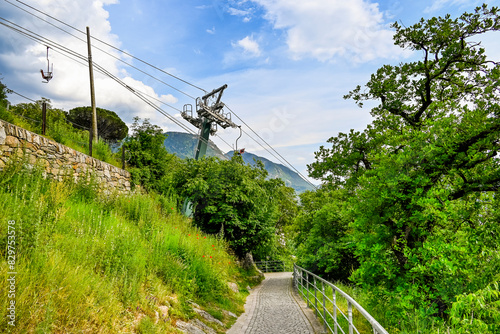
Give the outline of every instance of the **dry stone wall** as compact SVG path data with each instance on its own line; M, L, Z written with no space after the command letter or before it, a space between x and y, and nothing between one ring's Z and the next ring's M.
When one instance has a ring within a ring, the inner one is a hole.
M61 180L65 177L71 177L77 180L82 177L90 175L99 183L103 190L112 191L116 190L120 192L130 192L130 176L129 172L106 163L39 135L1 120L0 121L0 169L3 169L8 162L14 157L24 157L29 165L40 165L45 171L48 177Z

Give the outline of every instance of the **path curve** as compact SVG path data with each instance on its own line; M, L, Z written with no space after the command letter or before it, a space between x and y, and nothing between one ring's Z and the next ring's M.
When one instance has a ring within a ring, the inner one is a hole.
M304 306L305 304L292 288L292 272L286 272L284 273L265 273L265 279L259 286L252 290L245 305L245 313L240 316L237 321L226 333L229 334L313 334L322 332L321 328L312 311Z

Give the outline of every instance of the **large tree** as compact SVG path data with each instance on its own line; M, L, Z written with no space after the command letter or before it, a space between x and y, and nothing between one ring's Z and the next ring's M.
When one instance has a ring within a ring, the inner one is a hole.
M128 133L128 127L115 112L101 108L96 108L97 114L97 119L98 135L106 140L117 141L124 139ZM79 129L82 127L90 129L92 125L92 108L87 106L88 107L79 107L69 110L66 117L70 121Z
M169 191L170 182L169 178L175 168L176 163L178 159L173 155L168 153L164 145L165 135L160 127L151 123L148 119L144 119L141 125L139 117L135 117L132 126L132 132L130 136L126 138L121 149L126 151L127 160L132 178L133 182L137 185L141 185L148 190L153 190L157 192L162 193Z
M3 84L0 80L0 106L6 107L8 102L7 97L7 93L9 93L9 90L5 84ZM2 79L1 77L0 79Z
M460 294L483 290L489 283L499 281L500 260L498 212L500 179L500 162L498 155L500 144L500 62L488 58L480 42L481 35L500 30L499 8L483 6L470 13L465 13L455 20L448 16L423 20L408 28L395 24L395 45L422 53L422 60L381 67L364 87L359 86L348 94L361 107L366 100L378 100L379 104L370 111L375 120L363 131L330 137L331 148L321 147L316 154L316 162L308 166L311 176L322 179L327 187L343 189L352 195L350 232L353 236L360 265L351 278L385 298L400 301L391 308L401 316L407 309L416 308L423 314L446 316L450 306Z
M222 160L215 158L205 158L199 161L191 159L185 161L183 168L176 173L175 180L175 187L194 204L194 223L207 233L215 234L220 233L228 242L237 255L243 257L248 251L259 257L276 254L269 254L278 238L277 233L286 221L295 204L294 192L289 190L280 179L266 179L268 173L260 162L254 167L245 164L240 155L236 155L230 160Z

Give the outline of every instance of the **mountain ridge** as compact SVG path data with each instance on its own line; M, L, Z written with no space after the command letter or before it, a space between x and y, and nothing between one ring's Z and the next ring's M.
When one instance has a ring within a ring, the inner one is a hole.
M283 180L287 186L292 187L299 194L305 191L313 189L313 186L303 179L298 173L283 165L272 161L268 159L246 151L242 156L244 162L253 166L256 164L256 160L261 161L269 174L268 178L279 178ZM194 158L194 154L197 144L198 136L186 133L169 131L164 134L168 136L163 143L169 153L174 154L183 159ZM224 154L211 140L209 145L207 148L207 156L213 156L221 158L231 158L235 151L230 151Z

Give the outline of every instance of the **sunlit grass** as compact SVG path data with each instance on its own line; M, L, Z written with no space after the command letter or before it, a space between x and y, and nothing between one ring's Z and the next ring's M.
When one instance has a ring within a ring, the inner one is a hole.
M196 302L227 323L231 320L223 314L222 309L241 314L246 292L233 293L226 282L240 282L245 287L245 274L236 264L225 241L210 235L203 234L177 211L177 198L150 194L119 195L99 193L98 187L81 183L66 182L62 183L44 179L38 170L17 169L15 164L0 174L0 276L5 283L9 269L6 254L8 232L7 221L15 221L16 233L16 325L12 333L86 333L146 332L173 333L176 319L188 319L195 316L189 302ZM0 289L0 328L7 329L7 289ZM160 309L168 306L168 315L164 316Z

